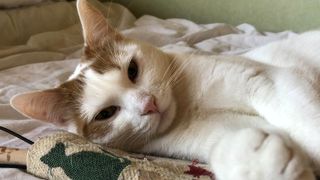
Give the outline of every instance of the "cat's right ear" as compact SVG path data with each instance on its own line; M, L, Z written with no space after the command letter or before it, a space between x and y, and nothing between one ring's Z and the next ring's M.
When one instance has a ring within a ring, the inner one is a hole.
M55 124L55 125L64 126L67 124L68 119L68 107L64 103L64 99L63 95L57 87L56 89L50 89L50 90L30 92L16 95L11 99L10 103L12 107L25 116L30 118L39 120Z
M82 27L83 34L85 45L85 47L96 48L100 46L102 46L111 41L119 41L123 39L123 37L115 30L111 27L107 21L106 17L105 17L102 12L104 11L98 9L98 7L103 7L103 5L99 2L95 0L78 0L77 3L78 15L79 13L80 20Z

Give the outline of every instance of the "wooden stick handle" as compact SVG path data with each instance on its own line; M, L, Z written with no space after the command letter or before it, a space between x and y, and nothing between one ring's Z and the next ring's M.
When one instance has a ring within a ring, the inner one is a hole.
M28 150L22 149L13 148L5 147L1 147L0 145L0 163L3 164L11 164L22 165L26 165L27 151Z

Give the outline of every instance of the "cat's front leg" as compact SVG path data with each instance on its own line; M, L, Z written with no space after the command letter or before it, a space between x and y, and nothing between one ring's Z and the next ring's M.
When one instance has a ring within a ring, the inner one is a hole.
M269 76L265 73L256 78L248 84L250 88L250 103L259 115L272 125L286 132L290 135L290 137L309 157L313 161L313 165L320 176L320 95L319 97L320 89L318 85L319 74L310 70L307 73L303 71L287 69L278 70L273 71Z
M244 129L229 134L219 141L219 143L213 147L210 158L210 163L211 167L215 173L218 180L287 180L315 180L315 177L305 157L278 135L274 134L269 134L257 129Z

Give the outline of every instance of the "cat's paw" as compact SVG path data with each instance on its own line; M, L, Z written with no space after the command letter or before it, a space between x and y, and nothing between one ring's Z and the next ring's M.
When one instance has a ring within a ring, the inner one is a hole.
M279 135L269 134L257 129L244 129L232 134L230 134L223 138L212 151L211 155L210 164L218 180L265 180L315 180L315 177L306 159L298 151L283 140Z

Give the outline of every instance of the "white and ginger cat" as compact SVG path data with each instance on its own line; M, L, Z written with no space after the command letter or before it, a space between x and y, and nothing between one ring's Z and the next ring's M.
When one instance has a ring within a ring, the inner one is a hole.
M77 6L83 30L85 44L81 63L68 81L53 89L17 95L11 101L12 106L26 116L64 126L69 126L71 130L97 143L107 146L135 152L199 160L210 164L218 180L314 180L316 172L320 170L320 64L320 32L311 32L286 41L271 44L242 56L203 56L187 54L168 54L151 45L124 37L111 28L101 12L91 3L85 0L78 0ZM309 43L310 48L302 47Z

